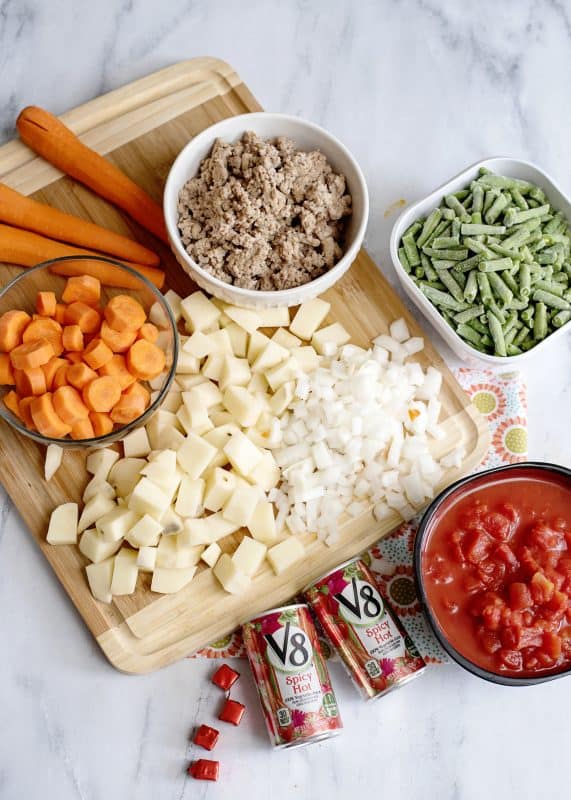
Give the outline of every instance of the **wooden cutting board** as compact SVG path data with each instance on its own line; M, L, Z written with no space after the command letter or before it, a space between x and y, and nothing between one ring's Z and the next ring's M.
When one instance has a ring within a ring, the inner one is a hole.
M307 558L277 578L267 565L255 578L249 592L238 597L226 594L205 567L182 592L164 597L150 592L148 575L141 575L136 593L105 606L92 598L83 573L87 562L75 546L51 547L44 540L51 509L67 500L79 501L87 479L83 452L67 451L62 468L48 485L43 479L44 449L0 421L0 479L65 589L111 663L124 672L141 673L160 668L231 632L235 627L265 609L285 603L312 578L365 549L399 524L398 514L378 524L369 511L345 526L338 544L330 549L306 536ZM159 201L170 165L188 140L209 125L232 115L260 110L260 106L230 66L213 58L199 58L175 65L94 100L61 117L90 146L108 157ZM112 207L41 160L17 140L0 148L0 181L59 208L133 236L161 253L168 276L168 286L185 295L195 288L167 249ZM356 344L365 345L399 316L404 316L415 336L423 333L365 251L361 251L351 270L326 296L332 305L331 317L338 320L350 331ZM439 456L462 443L467 450L461 469L448 471L443 486L475 468L488 450L489 432L484 418L477 412L428 340L420 363L434 365L445 374L442 395L445 438L437 443ZM2 284L20 270L2 264ZM236 534L225 543L228 550L236 544Z

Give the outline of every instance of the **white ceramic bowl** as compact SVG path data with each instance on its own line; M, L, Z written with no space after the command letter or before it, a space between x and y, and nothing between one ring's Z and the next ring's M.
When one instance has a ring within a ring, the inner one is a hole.
M164 212L171 248L180 265L202 289L226 302L252 307L292 306L313 298L325 291L341 278L355 259L363 241L369 210L368 190L361 169L351 154L339 140L317 125L292 116L261 112L232 117L215 124L200 133L183 148L170 170L164 192ZM336 171L345 175L349 192L352 196L353 212L348 225L343 256L329 271L307 284L286 290L264 291L251 290L227 284L212 275L197 264L189 255L182 244L178 230L177 202L181 188L192 177L197 174L200 162L208 155L216 138L231 142L236 141L248 129L266 139L281 136L291 137L299 150L320 149Z
M430 321L457 356L469 363L484 362L499 366L516 363L543 352L555 339L571 329L571 320L530 350L518 355L503 357L481 353L464 340L451 328L432 303L427 299L401 265L398 256L398 248L402 235L415 220L428 214L440 205L444 196L456 192L465 187L478 176L479 169L484 166L497 174L529 181L540 187L546 194L549 202L571 222L571 201L548 174L532 163L506 157L491 157L475 163L436 189L426 197L406 209L396 221L391 233L390 244L391 257L398 277L406 293L420 310Z

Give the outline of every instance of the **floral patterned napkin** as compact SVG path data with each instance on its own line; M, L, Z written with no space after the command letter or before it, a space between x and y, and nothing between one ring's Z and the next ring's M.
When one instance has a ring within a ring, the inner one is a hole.
M455 373L458 380L478 409L488 420L492 435L491 448L478 470L494 467L526 460L527 454L527 393L522 377L516 372L496 372L461 368ZM375 574L384 593L425 659L432 663L442 663L448 660L429 628L423 615L417 595L413 575L413 546L418 523L417 519L402 525L371 548L368 552L371 568ZM237 630L229 636L197 652L193 657L244 657L245 653L240 634ZM331 649L326 644L325 653Z

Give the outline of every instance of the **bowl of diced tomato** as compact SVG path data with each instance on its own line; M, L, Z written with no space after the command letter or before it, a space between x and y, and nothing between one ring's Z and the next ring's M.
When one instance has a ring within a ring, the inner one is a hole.
M144 423L162 402L173 380L178 351L176 324L168 304L159 290L137 271L111 259L77 256L47 261L21 273L0 291L0 416L19 432L43 444L59 444L67 448L106 445L123 437L129 430Z
M504 685L528 685L555 679L571 672L571 469L546 463L530 462L492 469L460 480L443 491L426 510L420 525L415 545L415 567L420 596L429 621L441 645L456 662L477 676Z

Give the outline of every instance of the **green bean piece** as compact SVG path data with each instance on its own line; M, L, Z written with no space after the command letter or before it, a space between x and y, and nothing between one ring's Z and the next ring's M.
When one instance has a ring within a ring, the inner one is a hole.
M491 302L487 306L487 311L490 311L499 321L502 325L505 321L506 317L505 311L499 307L494 298L493 298Z
M415 267L420 264L420 256L413 234L409 233L402 237L402 241L409 263L411 267Z
M480 305L469 308L454 315L454 321L459 324L464 324L480 316L485 311L484 306Z
M553 248L547 248L539 252L536 256L536 260L538 264L545 265L552 265L556 262L557 258L557 252L554 251Z
M421 266L419 266L415 268L414 273L415 277L419 279L423 278L424 276L424 268Z
M463 272L469 272L474 269L477 268L479 263L486 258L485 254L479 253L475 255L470 257L463 261L459 262L455 262L455 269L459 270Z
M533 299L537 304L541 303L551 307L563 310L571 309L571 303L560 297L544 290L539 289L534 291L533 295Z
M482 186L475 182L471 185L473 186L472 195L472 213L481 213L483 209L484 201L484 190Z
M487 332L486 334L482 335L482 343L485 347L490 348L493 346L493 341L491 337Z
M539 206L540 204L537 200L530 198L528 200L528 205L530 208L534 208Z
M481 166L478 171L479 176L482 176L489 175L493 174L491 170L485 166ZM474 181L475 184L478 181Z
M562 266L563 271L565 271L568 276L571 277L571 262L564 262Z
M562 310L557 312L552 319L552 323L555 328L559 328L566 324L571 318L571 310L567 309L568 310Z
M463 292L465 300L470 303L473 303L477 295L478 291L477 275L475 269L469 272L465 287Z
M400 247L398 251L399 260L406 272L410 274L411 269L404 247Z
M556 212L556 213L544 228L544 233L550 235L554 233L558 230L559 226L564 220L560 212Z
M449 237L438 237L433 240L431 245L433 249L443 249L459 247L460 243L459 236L453 235ZM454 230L454 222L452 226Z
M420 248L425 244L431 234L440 222L442 217L442 211L439 209L434 209L427 218L422 227L422 230L417 239L417 247Z
M515 327L518 319L517 315L513 310L509 315L505 322L503 323L502 328L505 336Z
M510 191L511 196L514 203L520 210L525 210L529 207L525 199L521 193L518 188L512 188Z
M468 197L470 193L470 189L464 189L457 191L453 196L457 198L460 202L464 200Z
M535 306L529 305L523 310L522 311L520 316L522 321L527 323L533 316L534 314L534 307Z
M528 328L524 326L518 332L516 336L513 341L513 345L518 346L524 341L527 336L529 332Z
M513 293L505 283L501 277L495 272L491 272L487 274L493 292L504 307L509 305L513 299Z
M453 249L446 249L438 250L425 245L423 248L423 252L430 257L440 259L446 260L461 261L466 259L468 255L468 250L463 248Z
M444 291L446 288L442 282L437 279L436 280L424 281L424 284L440 290Z
M533 256L528 246L527 245L523 245L520 251L519 255L521 256L521 260L529 264L529 263L533 262Z
M521 311L527 307L529 300L528 298L521 300L514 297L508 305L507 308L511 310L516 310Z
M442 215L444 219L451 221L455 219L456 215L453 209L448 208L444 208L443 210L442 208Z
M480 345L482 344L481 337L473 328L465 324L459 324L456 329L456 332L464 339L474 344Z
M518 295L520 287L516 280L509 271L505 271L501 273L502 279L514 295Z
M543 340L547 334L547 312L546 305L542 302L537 302L535 306L535 311L533 333L535 340Z
M458 198L453 195L449 195L444 198L444 201L448 207L452 209L458 217L462 220L470 218L465 209L462 205Z
M422 251L420 253L421 264L424 270L425 275L428 280L437 280L437 275L436 271L433 267L429 258Z
M550 205L546 204L533 208L524 210L509 212L510 220L511 221L505 220L507 226L517 225L542 216L547 213Z
M452 221L451 226L451 238L454 238L459 240L460 234L460 222L458 218L456 218Z
M487 324L487 318L485 314L483 315L484 323L482 320L474 319L465 324L467 324L482 335L485 335L489 333L489 330Z
M450 228L450 222L444 219L442 219L437 225L433 232L429 235L427 240L422 245L422 247L430 245L434 238L439 237L437 236L445 235Z
M437 271L441 269L451 269L457 262L452 260L434 259L432 262L433 267Z
M546 198L545 194L542 189L536 186L532 185L529 193L530 198L531 198L539 203L545 203Z
M511 190L515 188L525 195L530 194L533 188L533 184L523 180L492 174L488 174L480 177L477 182L487 188L491 188Z
M500 258L502 259L487 260L483 260L478 264L478 269L483 272L502 272L505 270L509 269L513 266L513 262L511 258Z
M464 301L463 290L462 288L450 273L448 270L437 270L439 278L457 302L461 303Z
M463 207L468 211L470 208L472 204L472 193L473 192L469 191L465 198L461 200ZM462 198L457 198L460 199Z
M519 293L522 298L528 298L531 292L531 279L530 264L527 262L522 262L519 272Z
M463 302L459 302L449 293L434 288L422 282L419 285L421 290L428 300L429 300L436 305L451 309L457 312L463 310L466 306Z
M470 222L473 224L482 224L482 216L481 212L473 212L471 215Z
M463 244L467 247L474 252L479 254L483 254L489 258L494 258L494 253L484 243L472 237L468 237L464 239Z
M506 229L504 225L478 224L473 224L468 222L462 224L461 229L462 236L468 236L490 234L501 234L505 233Z
M466 275L462 272L454 268L450 269L450 275L454 278L461 288L463 290L466 284L467 279Z
M490 237L487 237L489 246L492 251L496 254L500 255L504 257L508 257L513 260L520 260L521 256L520 253L505 248L502 244L494 242L490 243Z
M500 215L508 205L511 199L506 193L501 193L494 201L488 211L484 215L485 222L490 225L494 224Z
M423 225L423 221L424 220L420 219L411 224L403 233L402 238L406 236L411 236L414 238L418 232L422 229Z
M506 356L506 347L501 323L495 315L489 310L487 314L488 325L494 346L495 354L501 356Z
M492 205L495 200L500 194L499 190L495 189L491 189L486 191L482 210L482 214L484 217L486 213Z
M487 273L477 272L477 281L480 295L482 303L487 306L493 301L493 297L489 280Z
M568 283L568 277L565 272L560 271L556 273L553 276L552 280L555 282L560 283L564 283L566 286Z
M514 340L517 333L517 328L513 327L506 333L504 333L504 339L506 347L507 349L511 345Z
M508 356L513 356L521 354L523 352L520 347L516 346L516 345L512 343L508 345L507 344L506 351Z
M522 245L526 243L530 236L530 231L524 226L523 226L510 236L506 238L503 242L503 247L510 250L514 250L518 248Z
M559 297L563 297L564 293L564 287L554 281L540 280L535 283L534 289L537 289L546 291L558 296Z

